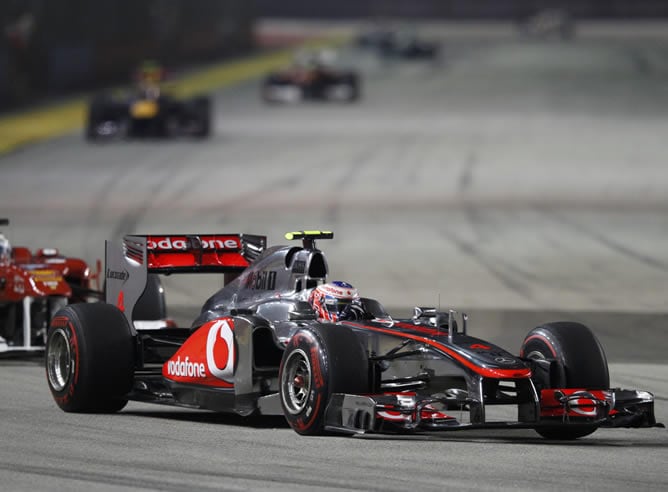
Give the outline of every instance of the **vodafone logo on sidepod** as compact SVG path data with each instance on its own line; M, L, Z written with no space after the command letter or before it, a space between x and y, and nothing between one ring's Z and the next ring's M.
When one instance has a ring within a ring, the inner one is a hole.
M200 380L202 384L226 387L232 387L234 383L234 369L236 354L234 343L233 324L229 319L215 320L204 326L189 338L173 359L169 360L163 370L166 377L177 377L181 382L196 382Z

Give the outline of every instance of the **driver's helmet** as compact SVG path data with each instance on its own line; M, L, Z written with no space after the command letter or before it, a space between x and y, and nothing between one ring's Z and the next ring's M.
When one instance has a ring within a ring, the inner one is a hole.
M165 77L165 69L157 62L153 60L149 60L142 62L135 72L135 78L140 84L147 85L156 85L162 82Z
M358 301L359 297L357 289L347 282L341 281L334 281L317 286L311 291L308 300L315 312L318 320L335 322L345 317L344 313L354 301Z
M2 234L0 234L0 263L8 263L11 257L11 246L9 240Z

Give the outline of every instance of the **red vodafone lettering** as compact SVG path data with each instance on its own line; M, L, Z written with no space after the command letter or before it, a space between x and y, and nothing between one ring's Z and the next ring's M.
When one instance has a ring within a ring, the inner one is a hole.
M240 243L238 239L233 237L222 237L210 236L198 237L194 246L193 239L186 237L171 237L152 237L147 240L147 250L188 250L194 248L198 249L229 250L235 250L240 248Z

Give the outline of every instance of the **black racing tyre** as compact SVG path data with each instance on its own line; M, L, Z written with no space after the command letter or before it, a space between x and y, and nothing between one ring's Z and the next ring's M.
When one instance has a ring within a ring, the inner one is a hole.
M53 397L59 407L66 412L99 413L112 413L121 410L127 403L127 393L132 389L135 356L133 339L128 322L122 312L114 306L106 303L71 304L57 312L49 324L45 358L47 381Z
M10 303L0 307L0 335L5 341L9 343L13 342L16 335L20 332L21 328L19 324L22 320L18 303ZM18 315L17 317L17 311L19 311Z
M557 360L557 370L550 381L541 381L539 385L545 388L566 388L609 389L609 375L607 361L603 348L593 332L585 325L574 322L555 322L539 326L530 331L525 338L521 347L520 356L529 359ZM597 425L570 428L562 426L536 428L536 432L547 439L571 440L591 434L597 429Z
M360 79L357 74L354 73L349 76L350 91L350 95L348 99L349 102L355 102L359 100L361 96L361 88Z
M85 137L90 140L96 139L100 136L98 133L97 128L102 119L102 116L106 106L106 101L101 98L96 98L90 103L86 120Z
M103 94L94 97L90 103L86 119L85 136L90 141L104 139L116 135L117 130L111 133L101 132L100 125L106 122L119 126L127 111L127 105L119 102L109 95Z
M200 96L193 99L190 103L192 112L192 116L198 128L193 132L193 136L200 138L206 138L210 136L211 131L212 107L211 98L204 96Z
M304 435L324 435L325 415L330 396L334 393L359 394L369 392L368 363L368 356L358 337L350 328L335 325L321 324L299 330L289 341L283 355L279 371L279 392L285 417L291 427L298 433Z
M164 290L159 275L155 274L148 274L147 279L146 286L144 291L137 301L133 310L132 320L162 320L167 318L167 310Z

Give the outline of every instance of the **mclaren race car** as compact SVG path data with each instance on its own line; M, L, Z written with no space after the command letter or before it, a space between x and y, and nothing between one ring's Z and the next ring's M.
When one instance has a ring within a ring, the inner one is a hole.
M322 322L310 302L311 294L327 282L328 262L315 241L333 238L332 232L302 231L285 235L302 243L267 247L265 236L241 234L170 235L129 235L106 244L106 303L68 305L54 316L49 328L46 355L47 383L58 407L67 412L117 412L132 400L251 415L282 415L298 434L454 431L475 428L532 428L547 439L575 439L592 433L601 427L656 427L653 395L646 391L611 388L604 350L589 327L573 322L548 323L530 330L517 355L469 334L468 316L427 307L416 307L411 317L395 320L376 299L360 298L356 317ZM149 332L133 325L133 307L144 290L148 274L177 274L182 272L219 273L225 286L207 300L191 326Z
M104 93L94 97L89 106L85 134L89 140L97 140L120 136L127 137L173 137L178 136L209 137L211 128L211 102L209 97L203 96L181 100L167 93L161 84L164 77L162 69L158 67L142 67L137 76L137 85L132 92L118 94Z
M357 72L350 70L342 70L332 67L330 54L327 52L297 56L294 64L284 70L271 73L266 76L261 86L261 98L268 103L292 103L306 100L325 101L354 102L360 98L360 78Z

